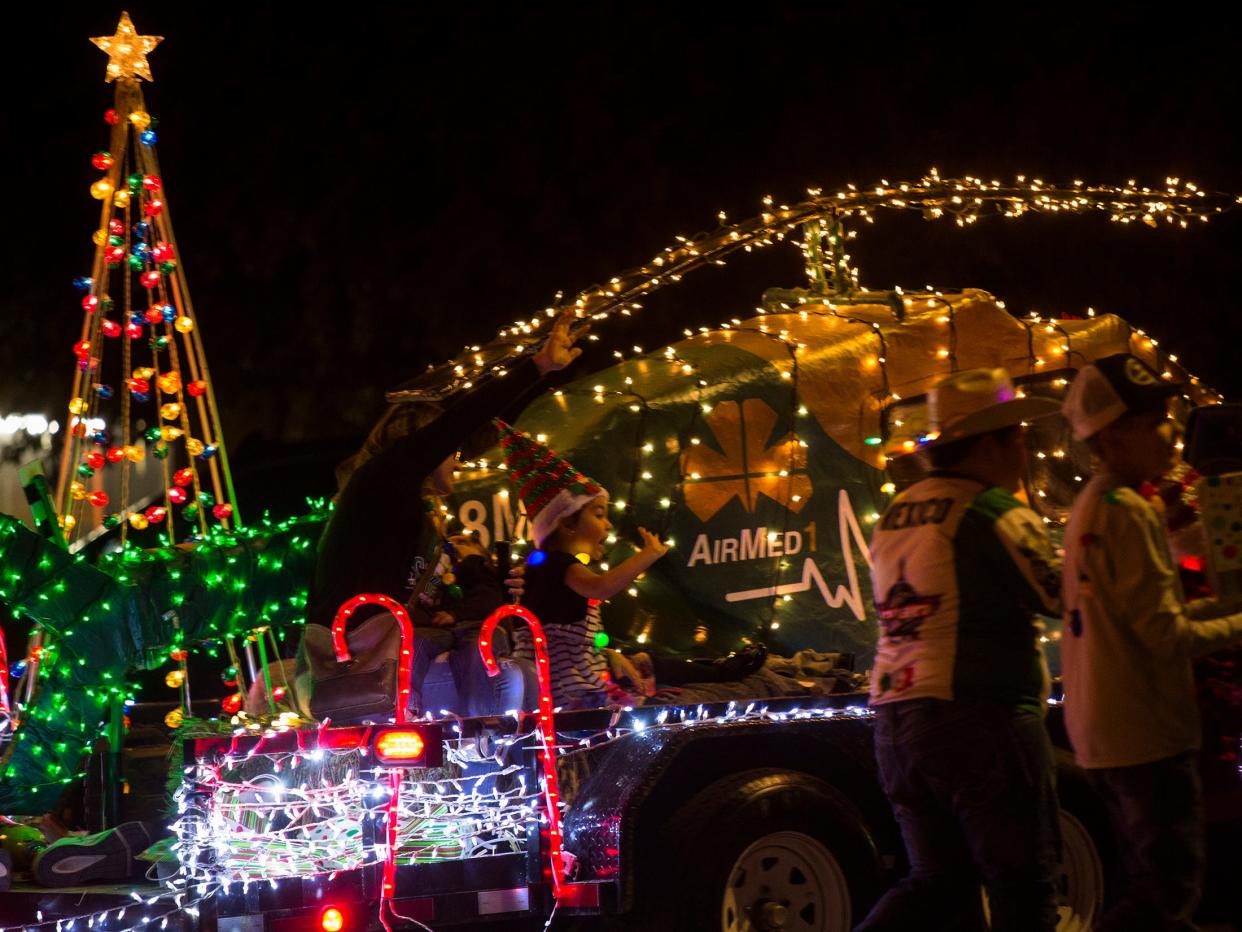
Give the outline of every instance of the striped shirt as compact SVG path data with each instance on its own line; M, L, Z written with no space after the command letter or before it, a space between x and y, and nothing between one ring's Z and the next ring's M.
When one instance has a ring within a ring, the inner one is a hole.
M601 648L596 645L596 636L603 632L599 600L585 598L572 591L564 582L566 572L578 561L568 553L549 551L544 563L527 567L527 590L523 603L543 624L549 661L553 699L556 706L566 709L595 708L607 705L609 684L607 659ZM518 622L514 631L514 656L534 660L533 642L528 627Z

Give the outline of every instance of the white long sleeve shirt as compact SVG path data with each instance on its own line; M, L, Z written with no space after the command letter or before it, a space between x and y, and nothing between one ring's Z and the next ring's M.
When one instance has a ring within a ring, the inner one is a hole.
M1201 747L1201 728L1190 659L1242 639L1242 613L1202 621L1191 619L1169 550L1163 520L1154 507L1115 477L1103 472L1094 477L1075 502L1065 537L1064 586L1064 623L1061 648L1067 730L1079 765L1087 769L1131 766L1155 761Z

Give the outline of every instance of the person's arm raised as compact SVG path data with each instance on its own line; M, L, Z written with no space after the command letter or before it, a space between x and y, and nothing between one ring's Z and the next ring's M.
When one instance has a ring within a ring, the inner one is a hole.
M610 598L629 586L644 572L669 551L668 545L661 542L657 536L641 527L637 529L643 541L642 548L620 564L602 573L595 573L582 564L576 562L567 568L563 582L579 596L602 601Z

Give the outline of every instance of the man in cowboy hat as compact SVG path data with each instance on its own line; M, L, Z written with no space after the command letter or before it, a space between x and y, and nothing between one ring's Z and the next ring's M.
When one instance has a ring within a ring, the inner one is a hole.
M871 688L877 759L883 785L902 831L911 865L909 874L878 901L859 931L924 929L932 915L939 930L982 930L979 883L988 888L992 930L1053 930L1057 924L1054 883L1059 844L1052 750L1041 718L1047 681L1035 615L1060 613L1059 565L1041 519L1015 497L1025 472L1024 422L1056 411L1054 401L1018 397L1004 369L977 369L952 374L933 387L928 397L931 432L925 449L933 470L894 499L877 525L871 544L873 586L881 629Z

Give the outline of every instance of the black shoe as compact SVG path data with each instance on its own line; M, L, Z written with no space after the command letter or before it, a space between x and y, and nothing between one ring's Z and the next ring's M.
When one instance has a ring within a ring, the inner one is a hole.
M94 835L65 837L42 850L34 862L35 882L47 887L81 886L89 883L126 880L144 871L150 865L134 859L158 839L155 824L141 822L129 822Z

